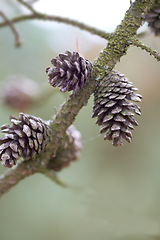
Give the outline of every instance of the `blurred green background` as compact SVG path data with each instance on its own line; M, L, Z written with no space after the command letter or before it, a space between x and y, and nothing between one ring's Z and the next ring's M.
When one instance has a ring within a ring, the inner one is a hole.
M75 122L76 127L82 134L83 149L79 161L72 163L70 167L63 170L59 173L59 177L69 185L64 189L42 175L36 174L25 179L3 196L0 200L0 240L41 240L45 239L50 240L54 239L59 240L98 240L143 240L156 240L160 239L160 120L160 64L145 52L132 46L127 53L116 66L116 69L125 74L143 96L141 105L142 116L137 118L139 125L133 132L133 141L129 144L125 142L123 147L113 147L111 143L103 140L103 136L99 136L99 128L95 123L95 119L91 119L93 100L93 96L86 107L81 110ZM1 84L11 75L19 74L35 80L40 86L44 84L50 93L45 72L46 67L50 65L50 60L59 53L67 50L76 51L77 41L81 55L90 60L95 59L100 51L105 46L106 42L90 34L63 24L47 23L46 29L44 22L41 26L36 21L20 23L16 25L24 44L17 50L14 46L14 38L9 28L0 28L0 78ZM53 89L53 94L42 104L27 109L27 113L46 119L50 118L54 112L54 105L58 108L64 101L67 95ZM8 117L12 114L17 116L18 112L0 103L0 124L9 123ZM160 38L148 34L142 38L144 43L160 51ZM10 16L16 15L19 10L5 7ZM0 165L0 173L7 171L4 167Z

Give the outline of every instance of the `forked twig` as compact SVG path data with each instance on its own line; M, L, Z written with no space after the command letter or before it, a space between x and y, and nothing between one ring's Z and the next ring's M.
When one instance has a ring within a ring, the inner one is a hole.
M8 26L9 26L15 37L15 45L16 47L20 47L22 42L21 41L20 36L18 32L14 26L13 22L7 18L7 17L0 9L0 14L1 16L4 20Z

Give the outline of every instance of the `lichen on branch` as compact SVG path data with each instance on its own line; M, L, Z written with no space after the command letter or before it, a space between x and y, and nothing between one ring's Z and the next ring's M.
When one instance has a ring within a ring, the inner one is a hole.
M95 75L97 79L102 78L103 78L106 72L106 71L110 72L116 64L116 63L121 60L119 59L126 54L127 50L131 44L131 39L136 35L137 31L141 25L142 23L143 18L142 18L149 10L152 6L154 2L153 0L136 0L130 7L127 11L120 25L118 25L115 31L110 38L110 39L106 47L99 55L98 59L94 62L94 69Z
M104 50L100 53L98 57L93 63L93 67L91 72L91 76L86 81L82 89L79 89L76 93L72 93L66 101L60 108L58 112L54 117L49 126L53 132L53 138L43 151L36 156L32 162L32 157L28 160L22 162L15 168L9 172L5 175L1 177L0 184L0 189L1 195L7 191L16 184L22 179L36 172L40 172L46 175L49 170L48 168L48 164L51 159L53 160L53 156L57 153L58 149L63 149L63 143L64 137L68 128L75 120L75 119L82 107L86 105L90 97L95 90L97 85L102 81L106 73L108 73L114 68L116 64L126 53L129 46L133 44L132 40L136 34L138 29L142 23L142 18L148 11L152 6L154 2L153 0L135 0L126 13L120 25L116 29L114 33L110 34L106 33L73 20L66 19L59 17L53 16L49 16L45 14L41 14L31 10L32 14L14 18L15 19L11 19L12 23L18 22L30 19L51 20L61 22L75 26L92 33L108 39L108 43ZM0 23L0 27L6 26L6 23ZM51 177L53 174L47 174ZM61 159L57 160L61 162ZM62 156L61 154L58 156Z

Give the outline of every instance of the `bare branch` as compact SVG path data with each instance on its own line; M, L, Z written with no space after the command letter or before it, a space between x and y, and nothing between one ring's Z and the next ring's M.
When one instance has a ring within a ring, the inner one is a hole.
M139 47L143 50L144 50L150 54L152 56L158 61L160 61L160 53L159 53L155 50L154 50L150 47L146 45L138 39L137 38L132 40L132 45L138 47Z
M19 3L23 5L31 11L32 13L37 14L37 12L31 5L26 2L25 2L22 0L18 0Z
M4 174L0 176L0 198L4 193L8 192L8 191L22 180L27 177L35 173L41 173L50 178L50 179L63 187L66 187L66 184L58 178L56 172L51 169L47 169L46 167L39 165L41 164L37 161L27 160L29 161L24 161L18 164L15 168L8 171Z
M8 191L18 183L18 182L26 177L31 175L35 173L37 168L36 167L34 162L29 162L24 161L17 165L17 167L13 169L8 171L4 174L0 176L0 197L5 193Z
M38 13L34 14L26 15L24 15L13 18L10 20L12 23L16 23L28 20L32 20L37 19L46 21L53 21L61 23L64 23L78 28L82 30L84 30L90 33L101 37L107 40L110 38L111 34L95 28L86 24L68 18L64 18L59 16L50 15ZM0 27L4 27L7 26L7 23L5 22L1 23L0 22Z
M4 23L8 26L9 26L13 33L15 37L15 45L16 47L20 47L21 43L20 36L18 32L14 26L12 21L8 19L6 15L1 11L0 10L0 15L1 15L5 22Z

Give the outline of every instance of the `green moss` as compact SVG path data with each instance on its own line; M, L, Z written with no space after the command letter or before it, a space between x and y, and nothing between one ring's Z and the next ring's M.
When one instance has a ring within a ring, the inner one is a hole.
M118 61L120 61L120 58L126 54L129 47L132 43L132 41L131 40L136 33L142 22L142 15L148 11L151 7L154 2L153 0L146 0L140 1L136 0L132 5L126 13L124 18L120 25L117 28L115 32L111 35L108 43L105 49L102 51L93 65L94 66L95 78L97 81L101 81L106 73L108 70L108 72L112 70Z

